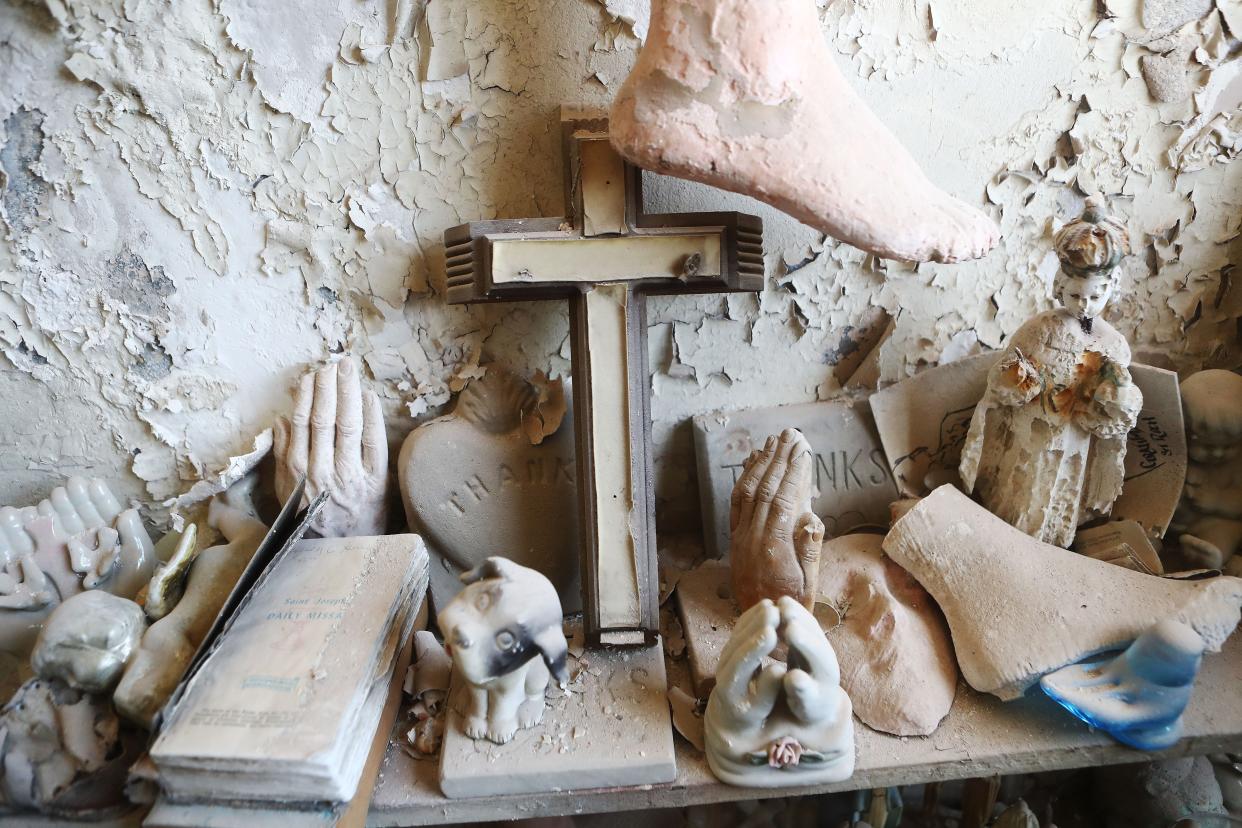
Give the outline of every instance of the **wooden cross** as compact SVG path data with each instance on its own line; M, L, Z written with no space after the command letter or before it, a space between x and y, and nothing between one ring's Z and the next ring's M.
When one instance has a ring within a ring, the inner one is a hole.
M653 294L759 291L763 285L762 222L758 217L731 212L659 215L642 213L641 171L623 161L608 141L607 119L602 113L562 107L566 217L471 222L445 232L448 302L457 303L559 299L569 301L572 375L585 628L592 644L650 644L658 631L658 570L655 525L645 296Z

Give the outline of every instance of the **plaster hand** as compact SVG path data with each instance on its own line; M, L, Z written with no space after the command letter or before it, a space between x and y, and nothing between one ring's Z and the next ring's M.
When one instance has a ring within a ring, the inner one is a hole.
M176 542L173 550L164 564L158 568L147 585L145 594L140 601L148 618L152 621L156 621L169 614L183 596L185 581L198 552L197 543L197 524L189 523L184 531L176 535Z
M730 518L731 534L730 562L733 594L741 610L748 609L764 598L775 600L783 595L791 596L809 608L813 605L818 577L820 550L824 534L824 525L811 511L814 454L804 436L797 429L787 429L778 436L769 437L763 449L750 455L732 493Z
M1103 730L1120 742L1144 750L1164 750L1178 741L1182 731L1182 714L1188 704L1206 646L1202 637L1186 623L1167 619L1146 630L1122 653L1111 658L1066 666L1042 677L1039 684L1045 692L1074 715L1093 727Z
M999 230L990 218L936 188L905 149L867 107L841 75L822 34L814 0L770 0L742 3L731 0L653 0L648 37L610 112L610 133L615 148L633 163L657 172L691 179L758 198L829 235L880 256L913 261L951 262L983 256L998 241Z
M766 598L742 615L721 655L716 684L710 696L704 718L706 751L710 767L717 777L729 784L769 787L845 780L853 773L854 759L852 708L848 697L839 686L840 672L835 655L813 615L796 601L786 595L776 604ZM767 660L782 638L788 646L788 664Z
M280 418L274 426L274 447L277 471L276 488L281 501L287 500L301 475L307 476L306 502L326 491L330 498L310 528L323 537L371 536L383 534L386 527L388 490L388 442L379 398L374 392L361 390L358 367L347 357L303 377L296 398L292 419Z
M34 540L24 530L21 510L10 507L0 508L0 651L10 654L24 661L32 649L41 626L59 603L59 591L36 560Z
M25 555L15 560L0 572L0 610L37 610L47 607L57 600L57 593L54 586L40 568L32 555ZM8 550L0 549L0 556L8 555ZM4 545L4 540L0 538L0 548Z

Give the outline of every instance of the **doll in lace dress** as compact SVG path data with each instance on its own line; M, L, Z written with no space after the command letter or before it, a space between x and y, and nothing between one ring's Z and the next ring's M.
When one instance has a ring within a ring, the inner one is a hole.
M988 510L1040 541L1069 547L1081 522L1109 511L1122 488L1127 433L1134 427L1143 397L1129 375L1130 349L1122 334L1100 317L1117 285L1116 266L1128 250L1128 235L1119 221L1104 214L1100 203L1090 198L1082 216L1056 233L1054 241L1061 268L1053 286L1059 307L1035 316L1020 327L989 374L987 391L975 409L959 468L963 484Z

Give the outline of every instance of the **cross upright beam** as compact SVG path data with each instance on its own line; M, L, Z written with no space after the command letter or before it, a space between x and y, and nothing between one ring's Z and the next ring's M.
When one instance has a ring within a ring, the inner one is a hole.
M757 291L763 287L762 221L757 217L734 212L650 214L642 212L641 171L623 161L608 142L607 119L601 112L562 107L566 213L565 217L478 221L452 228L445 232L448 302L459 303L561 299L569 303L578 500L585 629L592 644L649 644L658 632L658 571L654 505L646 308L646 295Z

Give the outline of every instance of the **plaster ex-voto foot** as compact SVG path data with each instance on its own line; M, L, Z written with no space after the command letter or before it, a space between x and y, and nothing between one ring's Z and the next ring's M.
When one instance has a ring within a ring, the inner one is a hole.
M768 0L743 4L726 0L653 0L648 37L636 65L617 97L611 113L612 144L635 165L753 196L830 235L880 256L904 260L952 262L980 257L995 245L1000 234L993 220L934 187L908 153L843 79L823 39L813 0Z
M1019 697L1044 674L1103 652L1124 648L1158 622L1172 619L1186 624L1202 638L1207 651L1217 651L1237 626L1242 605L1242 579L1225 576L1191 581L1169 579L1135 572L1036 541L979 506L948 484L923 499L895 524L883 543L886 554L915 577L938 603L948 621L958 662L966 681L974 688L1008 701Z

